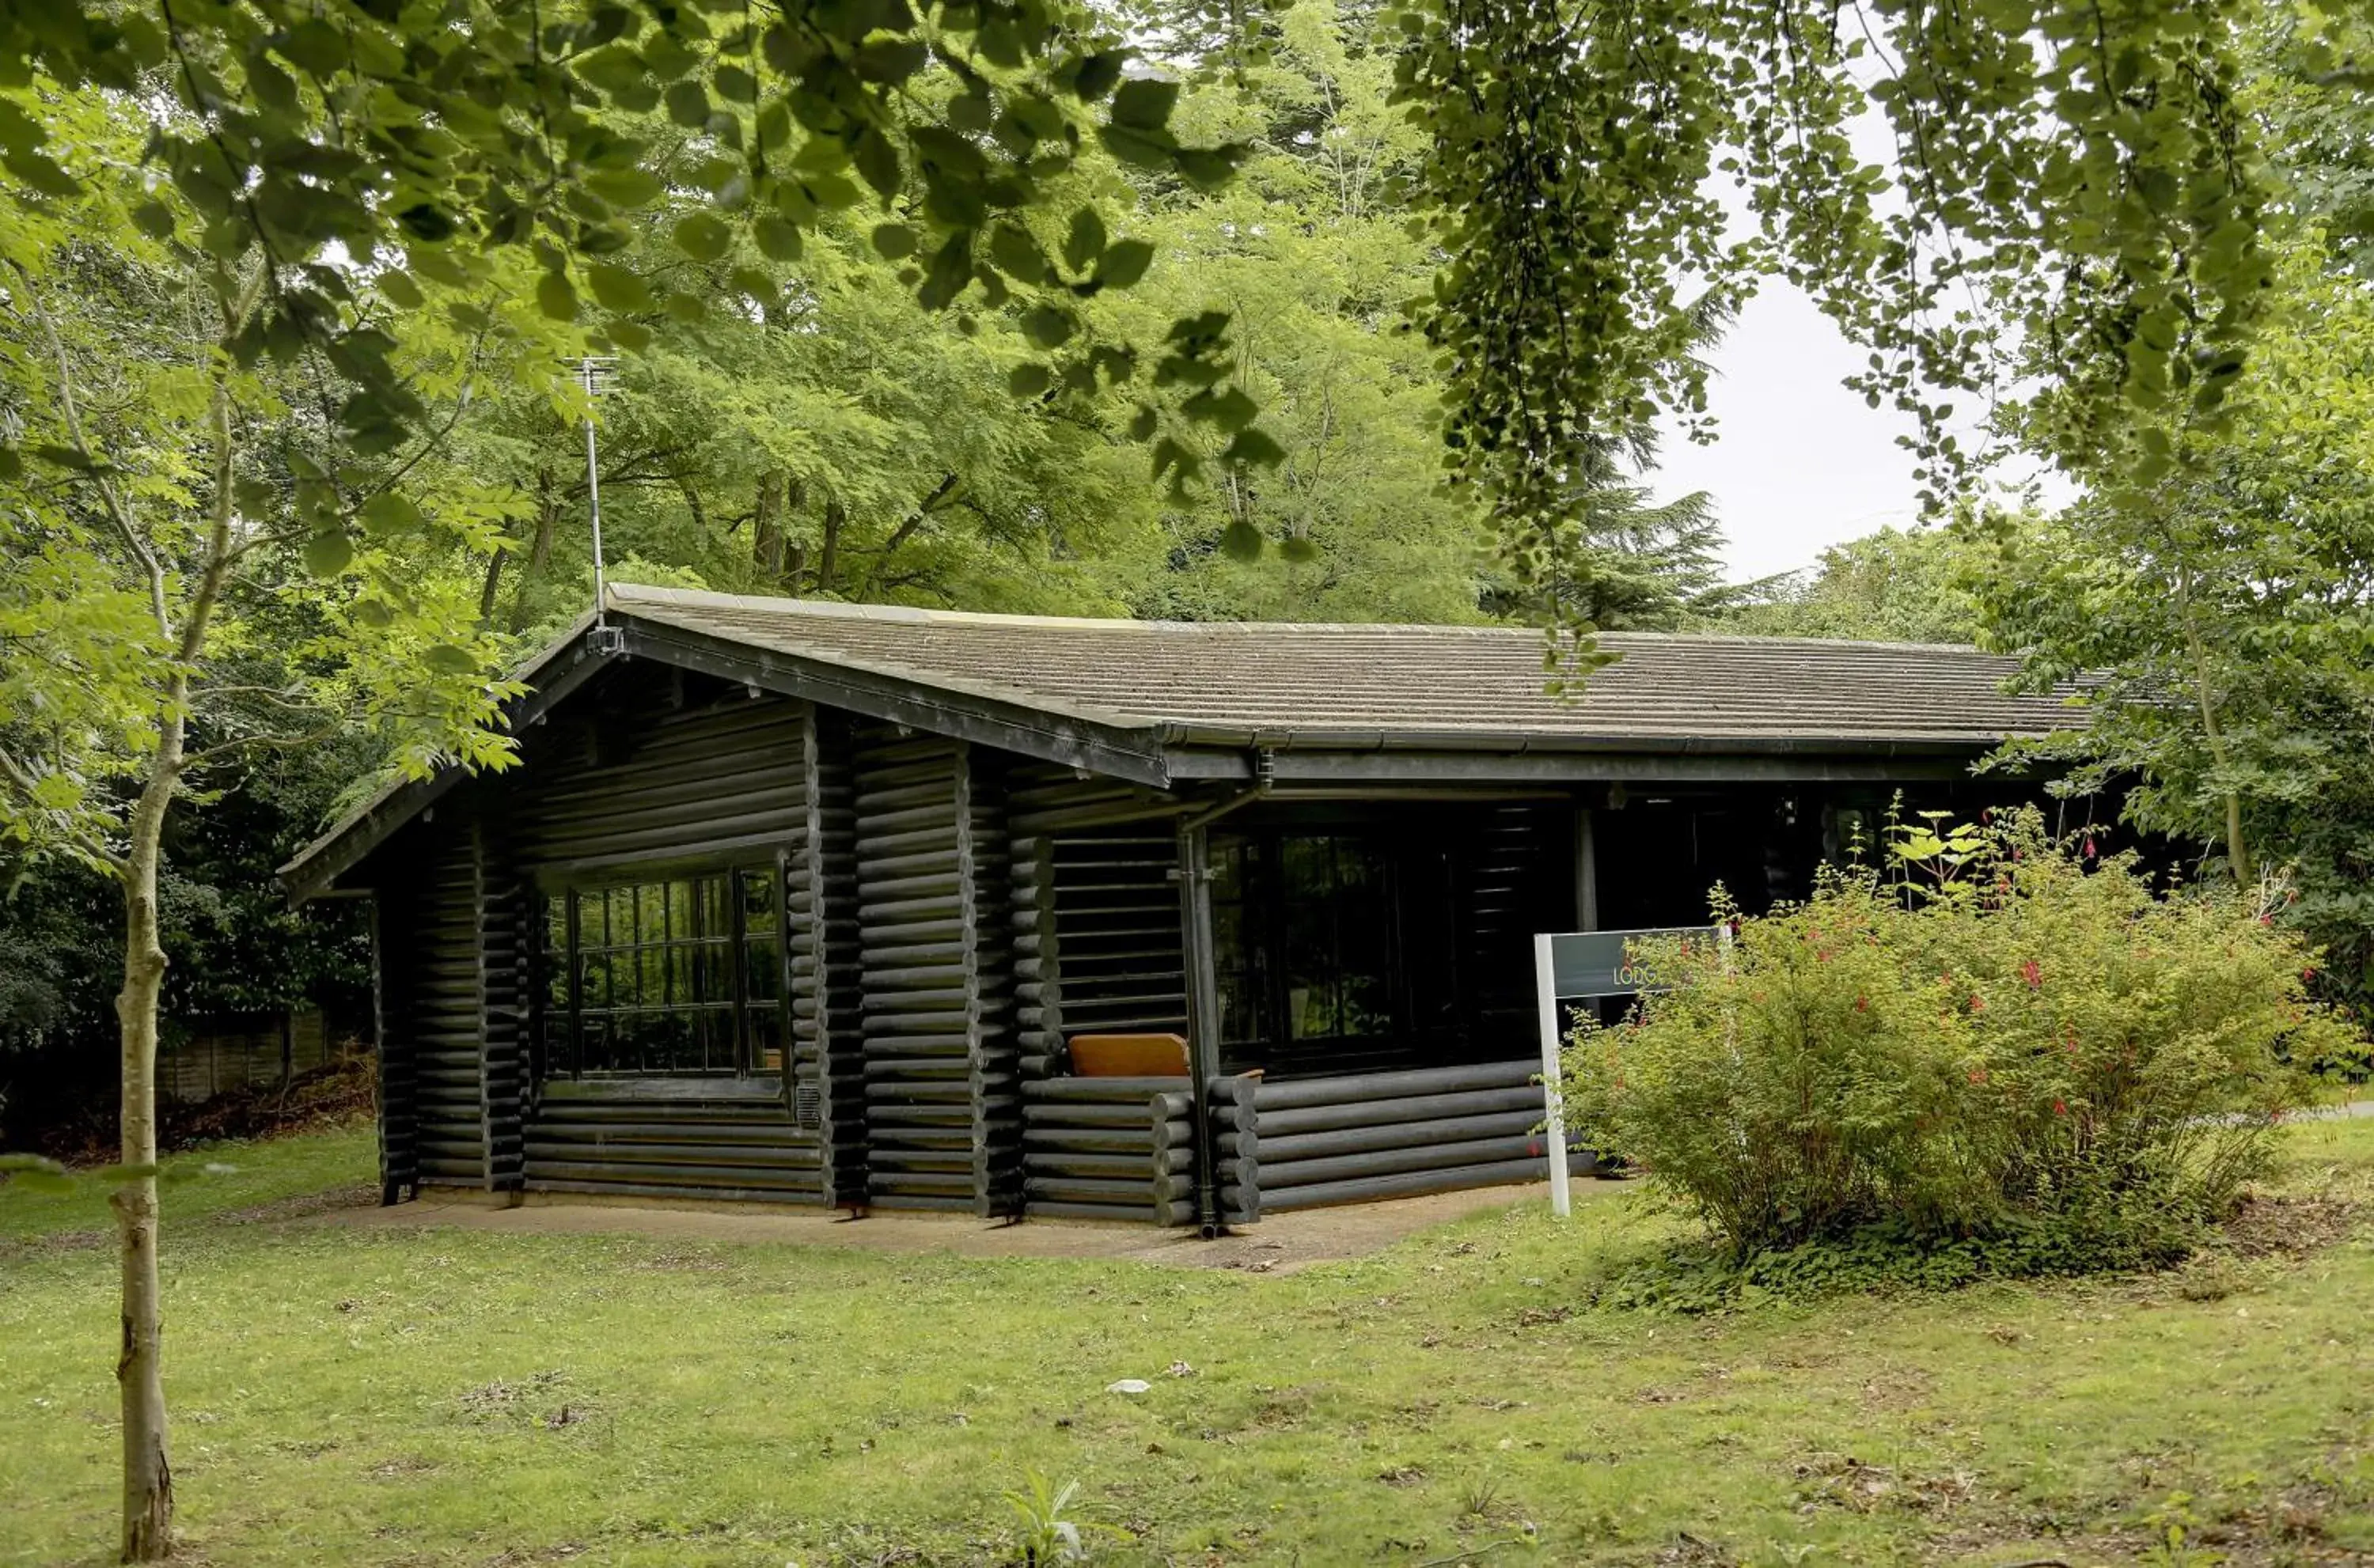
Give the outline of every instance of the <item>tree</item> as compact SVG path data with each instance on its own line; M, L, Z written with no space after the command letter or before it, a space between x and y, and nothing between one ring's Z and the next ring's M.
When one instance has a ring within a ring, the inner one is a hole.
M1972 548L1961 534L1949 528L1890 528L1824 550L1815 567L1745 587L1741 603L1720 608L1708 622L1714 628L1758 635L1936 643L1969 643L1978 641L1980 626L1966 575L1971 570Z
M1142 275L1148 252L1077 216L1058 265L1028 227L1087 135L1132 161L1210 185L1228 178L1233 149L1182 146L1167 128L1175 86L1121 79L1128 50L1082 9L1027 0L918 19L901 0L765 16L589 3L543 8L441 0L238 0L199 9L94 2L0 10L0 256L8 287L0 484L8 486L0 638L43 651L0 672L0 822L27 852L70 855L115 877L124 891L122 1145L123 1557L170 1555L172 1515L159 1352L153 1073L164 954L157 905L167 815L194 774L238 754L359 725L385 731L405 765L503 763L496 650L447 565L493 549L506 501L460 482L433 496L412 493L429 454L488 374L560 388L559 358L591 345L641 350L652 336L610 256L631 241L628 218L673 198L617 116L658 111L705 139L698 207L672 211L671 241L693 262L722 261L742 232L765 259L789 262L826 216L877 200L876 248L919 258L901 276L926 307L1044 297L1052 310ZM283 681L241 678L251 622L277 618L307 630ZM1093 390L1134 370L1129 353L1104 345L1063 369L1066 384ZM1196 376L1220 334L1179 340L1164 357L1172 380ZM753 267L734 277L745 298L774 293L776 279ZM107 322L59 303L112 300Z
M2274 185L2240 102L2242 0L1992 0L1950 8L1777 0L1682 0L1643 6L1416 0L1399 14L1411 41L1397 64L1397 92L1429 143L1413 195L1447 257L1425 312L1426 332L1451 367L1447 433L1457 478L1482 498L1504 553L1544 549L1592 447L1661 410L1702 415L1706 369L1689 353L1699 313L1733 305L1765 275L1790 277L1875 354L1863 392L1919 415L1924 475L1937 499L1974 466L1948 428L1957 395L2023 412L2028 439L2075 472L2149 475L2166 458L2155 432L2180 419L2215 424L2265 310L2268 260L2258 233ZM1894 135L1896 170L1865 165L1849 127L1875 109ZM1742 184L1756 229L1733 240L1713 181L1723 174Z
M2085 725L2036 749L2080 766L2065 787L2081 791L2106 776L2137 776L2126 810L2145 827L2222 848L2225 872L2245 885L2278 871L2297 888L2294 914L2333 952L2333 969L2362 1007L2374 976L2374 786L2365 762L2374 737L2374 307L2362 284L2327 268L2323 248L2303 244L2286 259L2283 308L2263 339L2264 374L2236 394L2236 417L2215 437L2171 433L2175 466L2157 485L2088 497L2060 517L1995 519L1971 577L1990 641L2024 654L2030 685L2083 678Z

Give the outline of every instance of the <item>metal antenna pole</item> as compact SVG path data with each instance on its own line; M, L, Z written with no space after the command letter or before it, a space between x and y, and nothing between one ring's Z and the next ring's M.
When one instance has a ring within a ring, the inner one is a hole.
M595 611L591 640L599 652L622 652L621 641L606 622L606 573L599 505L598 467L595 427L591 404L612 388L615 359L610 356L587 356L580 361L579 380L589 399L584 425L594 568L595 579Z

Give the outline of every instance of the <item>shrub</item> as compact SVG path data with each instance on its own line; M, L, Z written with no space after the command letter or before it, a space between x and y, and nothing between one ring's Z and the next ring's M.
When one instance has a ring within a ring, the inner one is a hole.
M1710 1224L1735 1259L1816 1241L1964 1251L1975 1240L2029 1272L2137 1264L2180 1257L2268 1157L2274 1123L2304 1093L2299 1063L2347 1047L2349 1030L2306 993L2314 953L2231 895L2191 890L2158 898L2128 858L2094 860L2051 838L2032 809L1991 826L1898 831L1897 883L1866 869L1826 872L1810 901L1740 920L1717 891L1717 919L1733 925L1733 942L1666 942L1647 957L1677 983L1614 1027L1583 1026L1565 1057L1569 1117L1596 1146L1623 1152Z

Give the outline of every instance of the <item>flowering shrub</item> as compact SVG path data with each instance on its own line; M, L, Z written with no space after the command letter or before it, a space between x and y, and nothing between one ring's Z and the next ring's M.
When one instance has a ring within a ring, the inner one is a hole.
M1738 1258L1819 1240L1886 1238L1915 1249L2006 1239L2034 1270L2124 1266L2179 1256L2266 1160L2274 1124L2304 1092L2300 1063L2347 1047L2349 1029L2307 994L2313 952L2230 896L2192 891L2157 898L2128 860L2091 860L2053 841L2031 810L1995 825L1900 834L1895 883L1868 870L1826 872L1810 902L1739 920L1717 893L1719 918L1736 924L1733 943L1666 942L1649 957L1677 982L1616 1026L1579 1030L1565 1057L1569 1117L1597 1147L1622 1151L1710 1223Z

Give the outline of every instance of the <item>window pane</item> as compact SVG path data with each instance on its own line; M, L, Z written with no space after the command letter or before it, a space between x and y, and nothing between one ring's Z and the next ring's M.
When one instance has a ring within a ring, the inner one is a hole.
M1377 845L1349 838L1337 840L1335 860L1337 895L1334 901L1340 997L1340 1032L1346 1036L1375 1036L1391 1032L1390 977L1391 930L1386 867Z
M773 867L746 872L737 880L741 890L743 927L746 935L770 933L775 930L778 908L778 874Z
M770 1008L782 994L780 959L774 936L768 934L750 939L745 942L745 975L747 999L754 1007Z
M769 1061L781 1071L779 1005L783 980L777 942L781 903L777 872L770 867L592 889L577 894L577 1057L582 1071L621 1073L735 1073ZM551 1011L565 1033L570 973L565 899L555 898L546 918L555 935L547 952Z

